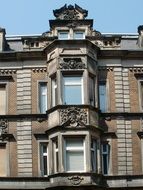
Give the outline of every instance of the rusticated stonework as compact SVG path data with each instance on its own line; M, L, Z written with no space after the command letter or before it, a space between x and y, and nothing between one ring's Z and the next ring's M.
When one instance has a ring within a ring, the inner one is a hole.
M64 61L61 61L59 66L61 70L62 69L68 70L73 69L85 69L85 63L82 62L75 59L71 59L66 62Z
M8 121L3 119L1 119L0 122L0 140L2 137L2 135L7 133Z
M86 113L85 109L81 109L77 107L69 107L69 108L61 110L60 112L61 118L61 124L66 127L81 127L86 125L87 123L87 111Z

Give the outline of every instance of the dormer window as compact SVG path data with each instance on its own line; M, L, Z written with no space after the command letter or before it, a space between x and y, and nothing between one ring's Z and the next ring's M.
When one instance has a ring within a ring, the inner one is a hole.
M73 36L74 39L85 39L85 32L83 31L74 31Z
M58 39L63 40L65 40L69 39L69 31L59 31L58 34Z

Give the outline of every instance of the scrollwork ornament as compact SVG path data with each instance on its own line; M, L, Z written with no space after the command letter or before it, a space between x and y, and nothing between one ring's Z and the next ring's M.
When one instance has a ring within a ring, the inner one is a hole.
M82 109L75 107L71 107L63 110L61 110L61 123L63 126L70 127L82 127L86 125L87 123L87 112L83 109Z

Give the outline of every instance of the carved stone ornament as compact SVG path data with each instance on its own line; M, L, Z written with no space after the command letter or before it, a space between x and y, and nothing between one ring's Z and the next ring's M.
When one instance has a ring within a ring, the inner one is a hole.
M81 181L85 179L79 176L71 176L73 177L69 177L68 180L70 180L70 182L74 185L80 185L80 183L83 182Z
M67 62L63 61L61 61L59 66L61 70L62 69L66 69L64 70L68 69L66 70L75 69L85 69L85 63L81 62L82 61L78 61L75 59L71 59Z
M81 127L86 125L87 123L87 113L85 109L81 109L76 107L69 107L69 108L61 110L61 124L66 127Z
M88 12L88 11L83 9L77 5L75 3L75 7L71 5L67 6L66 3L64 6L59 9L57 9L53 11L54 15L57 19L66 20L76 20L81 19L79 14L83 15L82 16L82 20L83 19L87 16Z
M0 140L2 137L2 135L7 133L8 121L3 119L1 119L0 122Z

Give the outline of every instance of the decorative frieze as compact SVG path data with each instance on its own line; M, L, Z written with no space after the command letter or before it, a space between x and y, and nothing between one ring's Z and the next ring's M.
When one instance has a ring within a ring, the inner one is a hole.
M61 124L66 127L82 127L86 125L87 123L87 111L84 109L83 109L76 107L68 107L70 108L60 110Z
M47 72L47 68L35 68L31 70L35 73L42 73Z
M5 75L9 75L16 74L16 70L13 70L9 69L11 70L7 69L0 69L0 76L3 75L1 76Z

